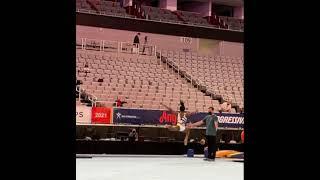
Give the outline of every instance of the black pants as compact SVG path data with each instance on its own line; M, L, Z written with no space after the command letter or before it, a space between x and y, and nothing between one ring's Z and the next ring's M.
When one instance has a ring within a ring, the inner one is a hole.
M208 158L211 159L215 159L216 153L216 136L207 136L209 135L206 136L208 148Z
M142 53L144 54L146 48L149 48L144 45L143 48ZM148 49L148 51L149 51L149 50Z

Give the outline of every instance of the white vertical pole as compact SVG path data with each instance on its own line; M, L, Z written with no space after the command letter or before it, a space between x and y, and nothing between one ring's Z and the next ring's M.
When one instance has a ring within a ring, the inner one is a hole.
M162 55L162 51L160 49L160 57L159 62L159 66L161 66L161 61Z
M171 63L172 73L174 73L174 65L172 60Z
M81 102L80 97L81 99L81 85L79 85L79 102Z
M168 57L166 57L166 71L168 67L168 62L167 64L168 60L167 62L168 58L167 60Z
M178 64L178 79L180 79L180 73L179 75L180 65L180 55L179 53Z
M139 56L140 52L140 46L141 45L137 44L137 53Z
M82 37L81 39L81 48L83 51L84 47L84 41L83 43L84 39Z
M179 68L179 63L178 66L178 79L180 79Z

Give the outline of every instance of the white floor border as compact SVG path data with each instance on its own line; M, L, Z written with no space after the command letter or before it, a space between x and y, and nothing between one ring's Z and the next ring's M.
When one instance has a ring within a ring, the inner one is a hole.
M204 158L204 155L202 154L195 154L194 157L187 157L187 155L149 155L131 154L76 154L76 158L109 158L107 157L116 158ZM230 158L217 158L215 159L230 161L235 161L244 162L244 159Z

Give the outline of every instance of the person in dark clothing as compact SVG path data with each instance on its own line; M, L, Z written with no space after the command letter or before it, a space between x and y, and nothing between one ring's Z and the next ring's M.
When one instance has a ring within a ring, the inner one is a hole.
M146 55L144 54L146 46L148 42L148 38L149 37L145 36L143 48L142 54Z
M129 141L131 142L138 141L138 132L137 134L136 129L132 129L132 130L129 134Z
M192 124L189 124L190 129L192 127L202 126L200 125L205 124L206 124L206 134L208 149L208 158L204 160L214 161L215 160L216 152L216 137L218 126L218 118L214 113L213 115L214 109L215 108L211 107L208 109L208 113L210 113L202 120Z
M136 44L139 44L140 42L139 38L140 34L141 33L137 33L137 34L134 38L134 42L132 43Z
M134 46L132 50L132 52L137 52L133 50L139 49L138 48L140 43L140 38L139 40L140 33L137 33L137 34L134 38L133 44Z

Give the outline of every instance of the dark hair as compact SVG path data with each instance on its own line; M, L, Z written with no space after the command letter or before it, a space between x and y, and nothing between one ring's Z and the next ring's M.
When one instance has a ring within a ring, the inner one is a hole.
M180 101L180 111L183 112L185 111L185 106L183 101Z
M210 107L208 108L214 110L214 108L212 107Z
M137 33L137 35L140 35L140 33Z

